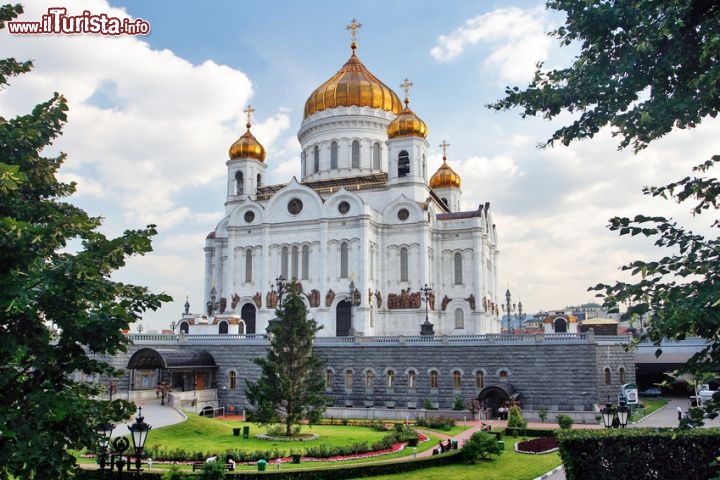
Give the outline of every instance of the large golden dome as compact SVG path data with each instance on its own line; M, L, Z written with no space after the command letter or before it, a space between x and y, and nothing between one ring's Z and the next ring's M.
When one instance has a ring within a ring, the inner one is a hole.
M402 112L402 105L398 95L371 73L355 55L356 45L354 41L351 46L352 54L350 58L337 73L315 90L306 101L304 109L304 119L316 112L331 108L352 106L380 108L398 115Z
M460 188L461 184L460 176L447 165L445 154L443 157L443 163L433 176L430 178L429 185L432 189L449 188L453 187L456 188Z

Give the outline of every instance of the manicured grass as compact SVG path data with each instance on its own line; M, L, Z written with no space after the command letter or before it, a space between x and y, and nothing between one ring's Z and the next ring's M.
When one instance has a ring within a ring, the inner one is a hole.
M221 453L233 449L251 452L277 449L289 453L291 449L295 452L303 452L305 448L324 444L331 447L366 441L370 446L390 432L377 431L368 427L357 426L323 425L303 426L302 433L318 434L320 438L316 440L297 442L274 441L258 439L255 435L265 433L265 429L257 424L235 420L212 419L189 414L187 421L167 427L152 430L148 438L147 446L158 445L167 450L182 449L189 452L198 451L209 453ZM241 428L245 426L250 427L250 439L233 435L233 428Z
M635 410L630 419L630 422L636 422L653 412L659 409L668 403L667 399L657 398L641 398L641 402L646 406L643 408L639 408Z
M514 450L514 444L527 438L525 437L519 438L505 437L505 449L501 455L493 457L492 461L479 461L476 465L462 464L426 469L419 472L409 472L405 474L399 474L388 476L373 477L374 480L415 480L419 478L426 480L466 480L472 478L480 478L484 480L531 480L540 476L559 466L562 462L557 452L539 455L518 454Z

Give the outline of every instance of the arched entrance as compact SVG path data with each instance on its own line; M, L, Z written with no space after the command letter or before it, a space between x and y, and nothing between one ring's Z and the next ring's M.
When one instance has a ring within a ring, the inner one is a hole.
M339 337L349 336L351 327L351 302L347 300L343 300L338 303L336 307L336 336Z
M557 333L566 333L567 331L567 322L565 318L561 317L554 319L554 332Z
M519 399L519 395L511 384L505 383L501 384L489 385L482 389L478 396L478 400L481 406L481 411L486 412L488 418L498 418L498 410L501 406L506 408L511 404L515 404Z
M161 381L168 381L173 391L178 392L209 389L213 383L217 368L213 356L208 352L183 349L163 349L141 348L132 355L128 362L127 368L129 372L131 390L155 390L157 383Z
M241 313L241 317L245 323L245 334L256 334L256 310L255 306L250 303L248 303L242 306Z

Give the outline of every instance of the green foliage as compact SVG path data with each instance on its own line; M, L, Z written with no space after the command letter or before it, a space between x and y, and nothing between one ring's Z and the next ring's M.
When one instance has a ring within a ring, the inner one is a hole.
M204 463L201 470L200 479L203 480L223 480L225 477L225 473L226 471L224 462L219 460L217 461Z
M497 110L522 107L522 116L542 116L549 119L570 112L575 119L554 132L544 145L553 145L556 140L565 145L579 139L591 138L607 125L621 138L619 148L631 147L636 152L674 129L693 128L702 122L715 121L720 107L720 54L720 3L711 1L678 0L667 2L624 0L590 3L580 0L549 0L547 7L567 14L565 23L552 33L564 45L579 45L580 51L570 67L544 71L541 64L533 80L525 90L507 87L505 98L489 106ZM678 373L689 373L697 377L720 370L720 339L717 327L720 316L720 299L717 286L720 273L720 239L697 234L664 216L637 215L633 218L617 217L610 219L610 229L622 235L640 235L650 238L664 251L658 260L635 261L623 266L634 278L634 282L618 282L612 285L600 284L592 287L611 309L627 304L630 317L648 315L647 329L637 340L649 340L658 345L665 338L681 340L689 336L699 336L708 340L707 346L691 358ZM708 224L713 228L720 227L717 215L720 182L708 173L720 160L720 154L707 159L696 159L692 175L664 186L643 188L643 194L679 202L691 202L690 209L694 216L709 211L716 213ZM720 405L713 401L704 407L711 418L715 417Z
M162 480L185 480L186 478L185 474L183 473L178 465L173 465L162 475Z
M484 432L476 432L468 440L464 442L461 451L462 457L467 463L474 464L480 459L490 460L492 455L493 454L500 455L502 451L495 436Z
M556 418L557 422L561 429L566 430L571 429L571 428L574 423L574 419L568 415L564 414L561 414L556 416Z
M68 478L76 460L68 450L93 449L97 440L93 427L101 421L120 421L129 417L135 409L128 401L116 400L111 403L93 399L102 392L98 384L74 382L73 373L91 377L115 373L102 357L125 351L128 340L122 333L148 309L156 309L171 297L148 293L147 288L111 281L113 272L123 267L128 257L151 252L151 237L157 233L153 225L141 230L126 231L120 238L108 239L98 231L102 221L63 200L75 191L75 183L61 183L56 176L66 156L44 157L40 153L59 136L67 119L68 104L57 92L48 100L34 107L31 113L10 119L0 117L0 266L0 403L2 439L0 443L0 478ZM5 59L0 62L0 92L7 95L7 80L31 69L32 63ZM0 28L23 12L21 6L0 6Z
M465 403L462 397L463 396L458 395L454 398L453 405L453 410L460 411L461 411L465 409Z
M548 409L545 407L540 407L538 411L538 417L540 418L541 422L545 422L546 418L547 420L548 413Z
M296 283L291 282L285 295L276 311L277 321L272 321L266 330L271 342L266 357L253 360L261 367L261 374L256 382L246 381L246 394L251 406L248 416L250 420L260 423L284 423L286 436L293 435L293 425L299 425L301 420L306 419L313 423L318 423L327 405L327 400L323 395L325 388L325 380L322 370L324 362L312 349L312 343L315 335L320 329L315 320L307 319L307 310L298 290Z
M431 429L449 430L455 426L456 420L452 417L445 416L439 415L441 416L427 416L424 418L416 417L416 423L418 426L427 427Z
M508 417L507 426L508 430L512 429L513 435L519 434L523 434L523 433L527 426L527 422L522 415L520 408L516 405L512 405L509 410Z
M557 435L560 451L568 480L588 478L599 480L607 480L620 478L689 479L704 479L711 478L718 473L717 466L712 465L720 448L720 432L716 429L697 429L682 431L667 429L634 429L612 429L594 430L584 429L559 431Z

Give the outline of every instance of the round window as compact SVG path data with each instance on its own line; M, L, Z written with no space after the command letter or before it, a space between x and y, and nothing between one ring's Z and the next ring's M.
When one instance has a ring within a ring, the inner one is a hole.
M406 209L404 208L399 210L397 215L400 220L403 221L407 220L409 216L409 211Z
M247 223L251 223L254 220L255 216L254 212L250 211L247 211L244 215L244 219Z
M297 215L298 214L302 211L303 205L302 201L300 199L294 198L289 201L288 204L287 208L289 213L293 215Z
M350 207L349 203L346 201L341 201L338 206L338 210L341 214L345 214L349 211Z

